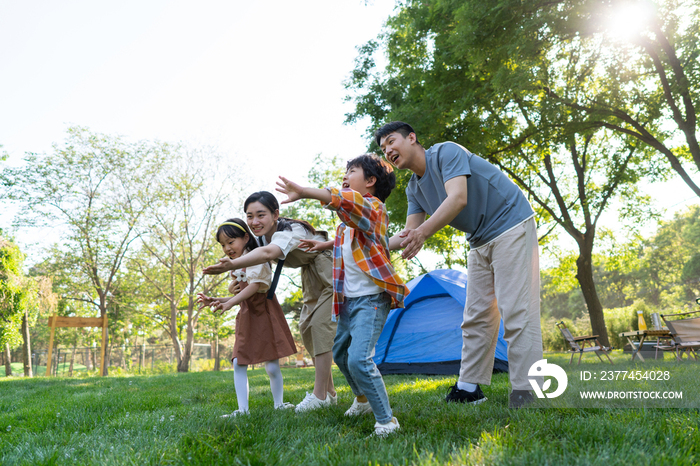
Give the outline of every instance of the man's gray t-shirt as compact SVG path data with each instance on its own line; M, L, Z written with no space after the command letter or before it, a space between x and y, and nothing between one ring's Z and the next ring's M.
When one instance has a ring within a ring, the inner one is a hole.
M520 189L501 171L495 166L461 146L453 142L437 143L426 151L426 171L422 178L413 173L406 189L408 201L408 215L425 212L431 216L446 198L445 182L457 176L467 176L467 206L448 225L466 233L471 248L475 248L487 243L534 215L534 211Z

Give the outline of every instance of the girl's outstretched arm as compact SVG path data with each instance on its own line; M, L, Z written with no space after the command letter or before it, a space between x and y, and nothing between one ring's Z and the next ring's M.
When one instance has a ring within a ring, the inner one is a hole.
M215 275L223 273L230 270L236 270L251 266L259 265L281 257L282 251L277 245L271 244L266 246L256 248L244 255L235 259L225 258L220 259L219 263L203 268L203 274Z
M245 300L251 297L259 290L260 284L256 282L250 284L242 291L235 296L229 299L225 302L221 302L212 307L213 313L221 313L225 312L229 310L234 306L239 304Z
M200 307L197 309L200 310L205 307L215 305L218 303L226 301L230 299L230 297L217 298L215 297L210 297L202 293L198 293L197 296L196 302L200 303Z

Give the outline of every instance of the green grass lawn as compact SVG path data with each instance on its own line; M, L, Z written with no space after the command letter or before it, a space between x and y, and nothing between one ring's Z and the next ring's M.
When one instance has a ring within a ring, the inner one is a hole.
M232 371L101 378L13 378L0 380L0 464L222 464L365 465L548 464L552 465L601 464L698 464L700 460L700 415L697 409L532 409L512 410L507 407L509 386L507 374L495 374L492 385L483 389L490 400L478 406L446 404L443 397L457 378L453 376L385 376L394 413L403 428L387 439L367 438L373 431L374 417L347 418L343 415L353 397L342 375L334 369L340 404L329 409L297 415L293 411L275 412L265 369L249 370L251 415L226 421L218 417L237 408ZM665 361L630 364L628 355L615 354L615 369L671 369L678 383L697 385L697 363ZM283 369L286 402L299 403L313 382L313 369ZM580 367L587 370L606 370L612 367L588 355ZM550 362L566 365L569 357L546 355Z
M13 363L11 364L13 375L17 376L23 375L24 371L23 367L23 363ZM57 368L58 376L67 376L70 364L68 363L60 363ZM44 376L46 372L46 366L33 366L31 370L36 371L33 376ZM74 364L73 369L74 373L87 371L87 367L79 364ZM6 373L4 365L0 365L0 377L5 377ZM52 368L52 374L54 371Z

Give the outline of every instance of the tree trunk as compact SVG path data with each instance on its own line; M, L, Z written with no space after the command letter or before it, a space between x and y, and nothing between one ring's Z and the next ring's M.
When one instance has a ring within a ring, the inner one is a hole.
M214 353L214 371L220 371L219 345L219 341L218 328L217 326L216 332L214 348L213 355Z
M192 326L188 324L186 331L186 341L183 350L181 359L178 362L178 366L177 368L178 372L188 372L191 358L192 354L194 332Z
M77 344L75 344L72 351L69 368L69 372L68 376L71 377L73 376L74 363L76 351L76 348Z
M183 349L180 342L178 329L177 324L177 318L178 310L175 304L171 300L170 307L170 320L169 331L173 345L174 350L177 363L177 368L178 372L187 372L180 369L182 362L184 356L182 350Z
M23 351L24 377L33 377L31 354L30 334L28 322L28 312L25 308L24 314L22 318L22 325Z
M592 238L590 242L586 236L583 245L579 244L579 248L580 254L576 261L577 267L576 277L580 285L591 321L592 333L598 335L601 343L605 346L610 346L602 305L598 296L593 278L592 255Z
M106 332L106 342L104 342L106 348L104 351L104 367L103 371L101 375L103 376L107 376L109 372L109 365L111 354L111 347L109 343L110 339L109 329Z
M92 370L92 368L91 353L92 353L90 348L87 348L85 353L84 358L86 369L88 371Z
M11 357L11 353L9 343L6 343L5 348L5 369L6 375L7 377L12 376Z

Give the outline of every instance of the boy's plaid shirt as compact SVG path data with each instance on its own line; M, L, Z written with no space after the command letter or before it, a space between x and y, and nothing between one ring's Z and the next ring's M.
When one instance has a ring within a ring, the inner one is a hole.
M333 263L333 320L335 321L340 311L340 307L344 300L343 290L344 286L344 271L341 247L346 226L353 228L355 241L352 242L352 255L359 267L380 287L386 290L392 298L392 308L403 307L404 297L408 294L408 290L402 279L397 275L391 264L388 246L388 217L385 205L377 198L368 193L364 197L358 192L348 189L327 188L331 193L331 202L323 207L335 211L342 222L337 228L333 251L334 258Z

